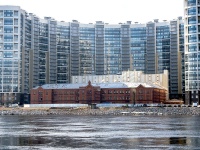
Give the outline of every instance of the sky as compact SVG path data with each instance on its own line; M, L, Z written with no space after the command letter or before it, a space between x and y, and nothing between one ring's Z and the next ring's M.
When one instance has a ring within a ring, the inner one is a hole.
M141 23L145 23L149 21L153 21L153 19L159 19L160 21L165 20L171 20L175 19L180 16L183 16L183 0L0 0L0 5L16 5L27 11L28 13L32 13L41 18L44 18L44 16L48 16L54 18L55 20L69 22L73 20L77 20L81 23L94 23L97 21L102 21L105 23L114 24L118 24L119 22L124 23L127 21L137 22Z

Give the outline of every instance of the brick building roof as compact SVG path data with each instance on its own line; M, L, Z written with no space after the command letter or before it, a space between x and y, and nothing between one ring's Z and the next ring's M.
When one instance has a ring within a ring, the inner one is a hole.
M153 84L141 83L137 83L123 82L119 82L117 83L93 83L90 85L95 86L99 86L101 88L136 88L140 85L141 85L148 88L148 87L150 88L152 87L161 89L165 89L164 87L157 85ZM79 87L83 87L89 85L85 83L79 84L81 83L76 83L78 84L47 84L40 86L44 89L79 89ZM32 89L36 89L40 87L38 86L34 88Z

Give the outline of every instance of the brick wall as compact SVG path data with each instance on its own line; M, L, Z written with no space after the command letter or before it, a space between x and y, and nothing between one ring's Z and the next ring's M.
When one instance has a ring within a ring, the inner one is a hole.
M101 103L116 103L139 104L162 103L166 100L166 90L162 89L152 88L145 87L141 85L136 88L102 88L102 89L98 86L93 86L90 84L84 87L80 87L77 89L44 89L41 87L34 89L31 90L31 104L73 104L78 103L82 104Z

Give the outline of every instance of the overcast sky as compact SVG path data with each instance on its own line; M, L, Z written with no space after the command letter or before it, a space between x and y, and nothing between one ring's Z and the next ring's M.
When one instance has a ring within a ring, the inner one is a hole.
M124 23L124 22L128 21L144 23L150 21L154 19L165 20L171 20L176 18L179 16L183 16L183 0L0 0L0 5L16 5L27 11L29 13L33 13L42 19L45 16L49 16L59 21L64 21L69 22L73 20L77 20L81 23L95 23L95 21L102 21L106 23L112 24L116 24L120 22Z

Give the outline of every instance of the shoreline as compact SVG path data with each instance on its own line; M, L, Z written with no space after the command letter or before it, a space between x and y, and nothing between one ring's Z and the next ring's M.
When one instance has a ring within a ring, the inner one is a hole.
M25 115L95 115L99 116L108 115L121 115L121 116L125 115L136 116L141 115L139 116L156 115L161 115L165 116L176 115L182 115L191 116L193 115L200 116L200 108L196 107L128 107L130 108L122 107L118 107L102 108L92 109L88 107L80 108L23 108L25 107L10 108L0 107L0 116L9 115L16 115L20 116Z

